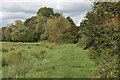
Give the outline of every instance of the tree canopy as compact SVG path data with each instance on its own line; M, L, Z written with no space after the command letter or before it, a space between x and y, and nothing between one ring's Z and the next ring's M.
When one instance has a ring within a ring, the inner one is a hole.
M53 41L51 42L55 42L58 40L54 40L52 39L61 39L57 37L60 36L64 35L63 31L64 32L68 30L70 26L74 26L75 29L77 27L75 26L73 21L70 17L66 18L61 14L57 12L54 12L52 8L47 7L43 7L38 10L37 15L31 17L27 19L23 22L20 20L16 20L14 25L10 26L8 26L2 27L2 31L3 35L2 41L7 41L28 42L37 42L43 40L51 40L49 39L53 40ZM72 37L71 33L70 36ZM58 35L59 34L61 35ZM53 36L55 37L52 37Z

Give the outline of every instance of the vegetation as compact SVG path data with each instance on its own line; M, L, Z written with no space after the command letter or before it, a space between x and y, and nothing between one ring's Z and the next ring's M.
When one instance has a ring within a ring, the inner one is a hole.
M72 41L66 41L67 43L71 42L72 44L74 41L74 39L72 35L70 34L72 33L67 31L71 29L69 28L77 28L74 23L72 19L69 17L66 18L61 15L62 14L56 13L54 12L52 8L43 7L38 10L37 15L27 19L26 20L25 22L20 21L22 20L17 20L15 21L15 25L12 24L12 25L8 27L9 26L2 27L2 34L3 32L2 37L3 37L2 40L3 41L21 42L35 42L47 40L51 42L55 42L55 43L59 42L58 39L61 41L61 40L59 39L70 39ZM68 34L70 38L65 37L63 36L67 36ZM62 41L63 43L64 41L62 40ZM77 35L77 30L76 33Z
M89 38L86 41L86 47L83 49L89 49L89 50L91 53L92 58L94 58L99 67L95 74L95 77L106 78L117 78L119 75L119 60L118 62L119 54L119 48L120 48L119 44L120 38L120 34L119 27L120 27L118 22L119 16L120 2L112 3L107 2L101 3L97 2L99 3L94 3L94 6L92 11L87 13L86 18L81 24L81 30L80 30L82 34L81 34L83 39L85 37ZM82 30L84 31L81 31Z
M49 77L54 78L88 78L92 77L97 78L118 78L120 77L119 70L119 59L118 59L120 55L120 26L119 22L120 16L119 17L120 11L120 2L112 2L114 3L106 2L95 2L92 10L86 14L85 18L80 24L80 26L76 26L72 18L68 17L65 18L62 14L56 13L54 12L52 8L50 8L44 7L39 9L36 16L32 16L31 18L26 19L25 23L17 19L14 25L6 26L2 27L0 33L2 33L2 38L0 38L3 41L8 41L6 42L2 42L3 47L1 51L3 52L2 67L3 65L3 77L9 77L7 78L14 77L18 78L25 77L41 77L45 78ZM94 62L90 60L93 58ZM27 43L22 43L22 42L26 42Z
M96 66L95 62L90 59L89 60L89 56L88 52L79 47L74 44L57 45L53 43L42 42L38 43L24 43L18 42L20 43L14 43L4 42L2 43L3 47L2 49L3 55L2 65L3 67L3 72L2 76L5 78L89 78L93 76L92 73L95 69L96 71Z

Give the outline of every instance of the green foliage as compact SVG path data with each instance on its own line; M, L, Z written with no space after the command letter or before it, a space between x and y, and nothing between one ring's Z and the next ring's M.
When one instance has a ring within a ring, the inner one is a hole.
M73 42L74 40L70 34L64 34L62 35L61 35L58 41L58 43L63 43L61 44L66 43L75 43Z
M117 20L119 14L118 11L119 13L118 7L119 9L119 2L117 3L112 3L106 2L102 3L98 2L99 3L95 3L94 2L93 11L87 13L86 18L81 24L81 28L80 32L82 33L81 36L85 35L88 39L88 43L86 43L86 48L89 48L90 53L92 58L94 58L99 67L99 69L94 73L96 74L95 77L106 78L118 78L118 71L119 73L118 66L118 57L115 56L119 56L119 53L117 53L118 49L119 33L120 35L118 23L118 18ZM94 40L91 44L92 39L94 39Z
M68 29L72 26L70 24L64 17L60 16L61 17L49 19L47 22L47 24L45 28L46 32L44 33L47 33L49 37L48 38L49 41L57 43L62 35L66 34Z
M3 78L91 78L92 76L92 72L96 70L96 64L90 58L89 60L88 52L83 50L83 49L76 46L76 44L69 44L59 45L51 43L44 42L36 43L26 43L18 42L20 43L10 42L2 42L1 44L3 45L2 49L7 50L9 51L7 52L3 52L3 56L4 60L8 61L8 65L4 65L2 68L3 72L2 74ZM13 47L14 49L14 50L12 49Z
M74 25L75 27L75 24L73 20L72 21L71 17L67 17L66 19L72 24L70 25Z
M11 35L12 31L11 26L9 27L3 27L2 30L1 35L2 33L2 40L5 41L11 41Z
M61 15L63 14L55 13L54 12L52 8L50 8L44 7L38 10L37 15L27 19L26 19L25 23L20 20L16 20L14 25L6 26L1 28L0 35L2 35L2 41L6 41L27 42L34 42L43 41L47 40L54 43L76 43L79 41L78 45L82 47L84 47L84 49L89 49L91 57L91 58L95 59L96 62L98 66L99 66L94 75L94 77L105 78L116 78L120 75L117 74L119 73L118 66L119 68L118 62L118 58L120 50L120 25L119 27L120 2L111 3L109 2L102 2L104 3L96 2L98 3L94 3L93 10L87 13L85 19L81 22L80 27L75 26L73 20L69 17L66 18ZM70 45L54 46L54 44L48 44L45 42L40 44L36 43L32 44L33 43L27 43L25 44L21 43L17 44L11 43L8 44L4 43L3 44L8 45L1 50L4 54L3 55L3 71L4 69L3 76L6 77L38 77L40 76L44 78L45 77L64 78L73 76L74 77L88 77L92 69L93 69L90 64L91 64L88 57L84 54L85 52L78 47L72 44ZM31 63L28 62L30 59ZM13 71L10 70L12 69Z
M32 30L27 27L22 23L21 22L18 26L17 23L15 26L19 27L17 28L16 28L14 32L11 33L12 42L13 41L24 42L28 42L33 41L33 37L34 33L33 34Z
M84 35L82 35L80 39L79 37L79 40L77 44L77 46L82 47L82 48L86 47L86 45L88 41L89 38Z
M36 24L37 26L38 21L37 20L37 16L34 16L25 20L24 25L32 29L35 29Z
M56 17L63 16L59 13L55 13L54 12L53 17Z
M20 20L16 20L15 23L16 27L22 27L20 26L24 23Z
M76 29L76 26L74 24L73 20L69 17L65 18L62 16L62 14L56 12L55 14L52 8L43 7L38 10L37 15L32 17L25 20L25 22L20 21L22 20L17 20L15 21L15 25L8 26L4 27L2 27L2 32L0 33L4 33L2 35L2 40L5 41L23 42L36 42L40 41L49 40L49 41L57 43L57 42L61 36L65 37L63 38L61 38L61 40L63 39L62 43L63 41L66 42L70 42L68 41L66 40L69 39L71 40L71 42L74 42L74 39L71 38L76 38L74 34L74 30L73 32L72 30L68 32L69 28L74 25ZM63 36L67 36L68 34L69 38L68 36L65 41L64 39L66 37ZM74 28L72 28L73 30L75 29ZM66 33L67 31L67 35ZM76 30L75 31L76 33Z
M40 8L37 13L39 15L41 15L45 17L51 17L54 13L52 8L42 7L44 8Z
M35 41L43 40L41 38L41 37L45 30L45 26L46 24L47 18L46 18L43 16L41 16L37 15L37 20L38 22L36 26L35 25L34 37L33 37Z

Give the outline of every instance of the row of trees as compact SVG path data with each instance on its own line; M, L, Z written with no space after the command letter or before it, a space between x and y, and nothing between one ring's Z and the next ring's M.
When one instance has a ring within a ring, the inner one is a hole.
M2 27L2 41L8 41L25 42L35 42L43 40L48 40L48 41L57 43L60 42L66 42L70 43L77 42L77 32L78 30L72 19L69 17L66 18L59 13L55 13L52 8L51 8L44 7L39 9L36 16L32 16L32 17L25 20L25 22L20 21L22 20L17 20L15 21L15 25L11 24L13 25ZM74 34L73 32L74 30Z
M99 67L95 74L96 77L109 78L115 78L120 77L119 72L119 63L118 59L120 54L120 29L119 22L120 16L119 18L120 10L120 2L113 2L115 3L106 2L100 3L102 2L96 2L98 3L94 3L93 10L90 12L88 12L85 18L86 19L82 21L80 27L81 28L80 30L82 37L83 38L87 37L87 39L85 43L86 47L83 49L89 49L90 53L91 51L92 58L94 58L97 63Z

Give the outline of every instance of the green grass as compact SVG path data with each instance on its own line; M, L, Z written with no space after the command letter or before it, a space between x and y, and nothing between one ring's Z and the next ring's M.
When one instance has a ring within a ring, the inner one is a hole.
M91 78L92 76L92 72L96 70L96 63L89 58L89 53L76 45L77 44L68 44L60 45L49 43L44 42L38 43L13 43L5 42L3 43L2 44L2 55L3 59L2 61L4 65L3 68L3 77L6 78L11 78L9 77L18 78L24 78L22 77L31 78Z

